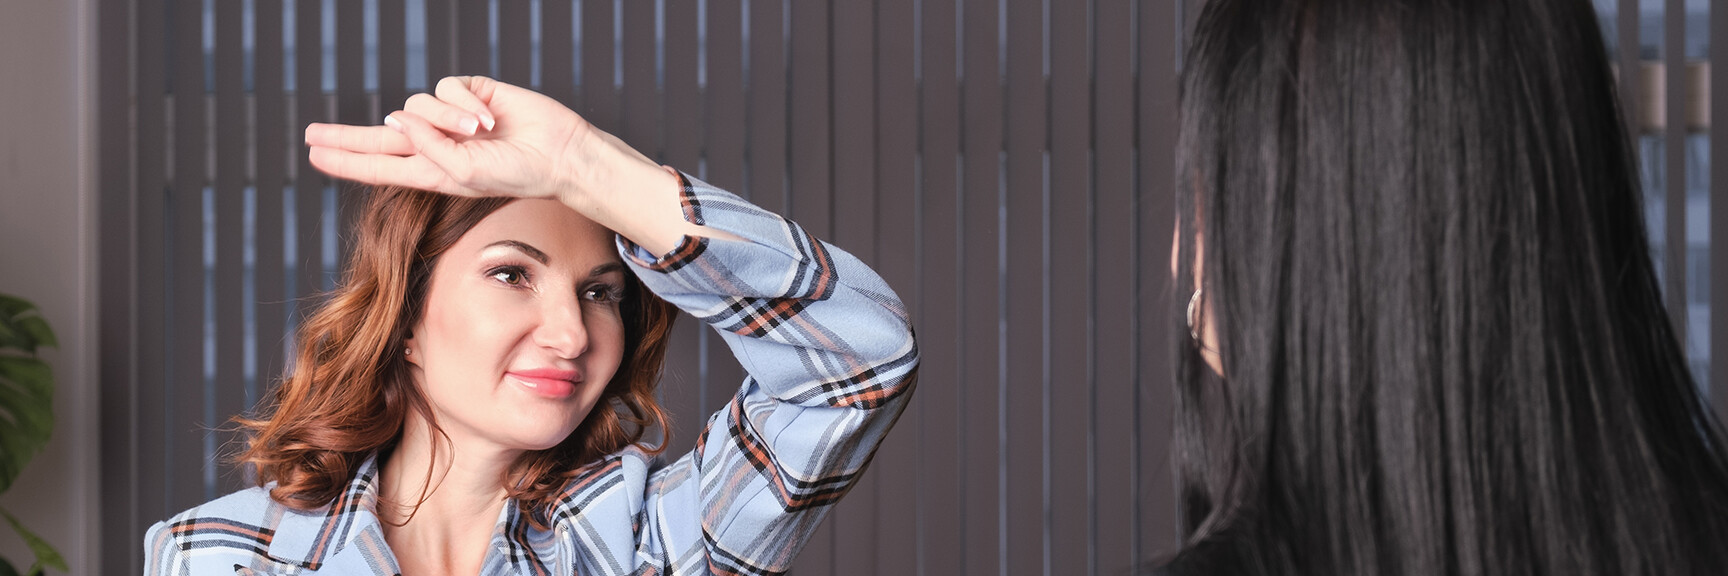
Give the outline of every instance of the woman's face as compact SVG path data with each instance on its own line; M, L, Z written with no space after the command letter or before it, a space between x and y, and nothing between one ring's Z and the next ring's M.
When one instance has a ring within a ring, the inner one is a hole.
M590 412L623 359L624 328L619 305L625 283L625 268L613 247L613 233L557 202L549 200L517 200L485 217L439 257L432 270L423 313L406 341L413 377L432 407L441 429L460 445L479 442L506 450L548 449L568 437Z

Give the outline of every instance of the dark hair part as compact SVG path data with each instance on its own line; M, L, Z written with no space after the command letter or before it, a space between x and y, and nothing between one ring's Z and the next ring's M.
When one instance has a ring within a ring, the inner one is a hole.
M504 198L465 198L399 187L381 187L371 192L341 284L298 327L294 367L269 398L263 418L234 420L251 437L236 461L256 467L258 485L276 482L270 496L283 503L303 510L328 505L340 495L367 457L394 449L410 412L420 415L441 436L430 406L411 380L402 340L422 313L432 271L439 257L481 220L513 200ZM559 490L588 465L640 441L648 427L667 429L665 416L654 397L675 309L642 286L633 274L627 274L625 295L620 305L625 331L623 362L592 410L573 433L557 446L524 454L501 481L532 521L543 524ZM658 454L664 443L642 450Z
M1181 234L1177 286L1191 286L1195 240L1204 243L1201 279L1222 362L1222 378L1210 373L1182 326L1176 452L1183 546L1165 570L1176 574L1728 574L1728 467L1720 424L1703 402L1666 315L1648 253L1636 172L1594 12L1585 0L1213 0L1204 9L1183 71L1177 184Z

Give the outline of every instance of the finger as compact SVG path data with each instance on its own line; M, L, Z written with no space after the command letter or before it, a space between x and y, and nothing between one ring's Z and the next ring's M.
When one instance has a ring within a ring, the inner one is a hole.
M435 127L447 133L463 136L472 136L476 134L480 125L480 117L468 110L426 93L419 93L410 97L405 104L404 110L426 119Z
M358 153L408 155L414 152L413 144L403 135L384 126L357 126L338 124L312 123L307 126L304 136L306 145L338 148Z
M407 111L398 111L391 114L392 118L415 146L417 156L426 158L444 177L453 181L460 187L471 183L475 167L466 150L457 142L422 117Z
M495 127L496 121L481 94L490 96L492 80L488 78L479 76L463 76L461 77L445 77L438 82L434 92L438 99L476 115L481 125L489 131Z
M430 161L420 156L399 156L379 154L363 154L337 148L315 146L309 150L309 160L314 167L332 177L375 185L400 186L429 191L450 192L454 187Z

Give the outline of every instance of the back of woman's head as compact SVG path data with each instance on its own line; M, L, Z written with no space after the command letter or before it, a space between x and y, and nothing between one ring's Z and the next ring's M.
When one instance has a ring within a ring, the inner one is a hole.
M1703 404L1666 316L1648 255L1635 170L1594 13L1586 0L1212 0L1202 13L1184 69L1178 165L1182 237L1178 286L1190 286L1198 269L1223 371L1213 379L1190 341L1179 363L1178 462L1185 545L1171 567L1180 573L1427 574L1615 574L1728 573L1728 481L1719 426ZM1192 267L1195 242L1204 243L1203 261Z

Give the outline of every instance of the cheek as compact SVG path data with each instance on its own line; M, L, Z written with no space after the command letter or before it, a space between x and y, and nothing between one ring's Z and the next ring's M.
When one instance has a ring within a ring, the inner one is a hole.
M591 372L604 372L608 381L623 361L625 342L625 328L619 312L615 310L594 311L586 322L590 342L587 356L592 364L588 367Z

